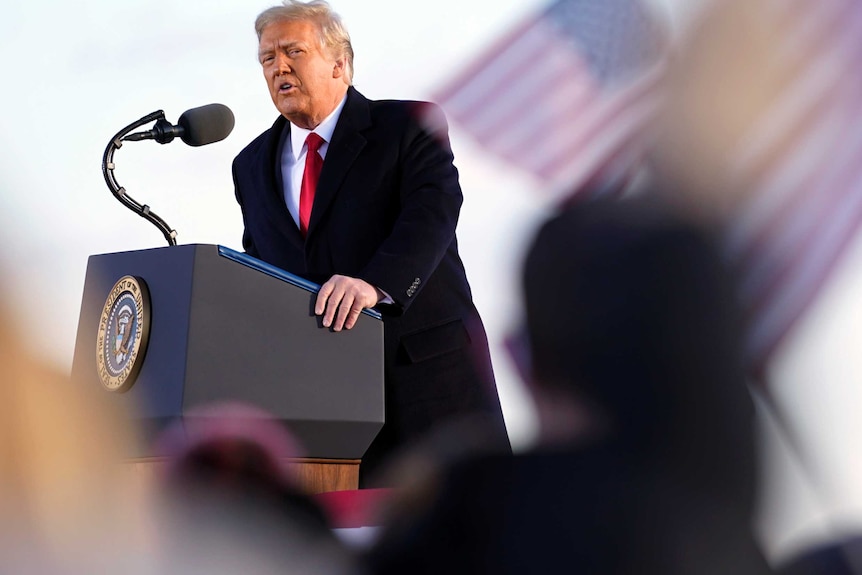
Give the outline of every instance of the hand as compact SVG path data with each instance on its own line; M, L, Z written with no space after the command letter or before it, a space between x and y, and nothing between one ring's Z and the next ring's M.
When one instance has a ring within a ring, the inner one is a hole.
M339 275L334 275L320 287L315 306L315 315L323 315L323 326L332 328L336 333L343 328L349 330L354 326L362 310L376 305L382 297L382 292L370 284L360 279Z

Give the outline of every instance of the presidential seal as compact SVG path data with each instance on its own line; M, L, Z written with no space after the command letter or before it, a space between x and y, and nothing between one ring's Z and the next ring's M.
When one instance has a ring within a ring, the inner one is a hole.
M115 283L106 300L99 323L96 348L97 358L97 369L100 380L105 389L115 392L124 392L131 388L140 370L148 344L150 321L150 307L149 294L144 280L131 276L124 276Z

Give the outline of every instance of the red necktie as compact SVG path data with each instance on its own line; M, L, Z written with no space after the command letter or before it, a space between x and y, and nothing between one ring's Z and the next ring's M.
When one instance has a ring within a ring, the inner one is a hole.
M304 238L307 234L308 226L313 204L315 192L319 178L323 163L323 159L317 151L325 141L317 134L312 132L308 135L306 140L307 150L305 161L305 166L301 183L299 209L299 213L300 231Z

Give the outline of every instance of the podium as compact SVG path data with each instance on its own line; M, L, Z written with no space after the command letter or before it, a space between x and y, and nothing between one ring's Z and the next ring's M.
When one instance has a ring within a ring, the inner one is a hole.
M135 414L136 423L144 434L143 451L129 455L130 461L157 463L166 455L156 452L152 439L169 424L190 422L190 411L197 406L232 400L261 407L283 423L305 448L306 457L294 461L310 492L357 488L358 463L384 422L383 323L377 311L365 310L353 329L336 332L324 327L312 311L318 286L242 253L214 245L186 245L90 256L87 268L72 369L73 378L84 385L103 389L108 402Z

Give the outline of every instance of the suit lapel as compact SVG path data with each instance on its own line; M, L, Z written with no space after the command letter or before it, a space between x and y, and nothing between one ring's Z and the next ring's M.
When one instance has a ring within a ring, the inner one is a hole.
M350 168L366 144L366 139L360 132L371 125L368 100L352 87L349 87L347 96L347 100L339 118L327 151L314 199L314 203L309 225L309 238L313 233L316 226L321 222L338 193Z

